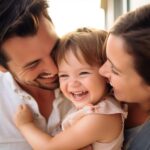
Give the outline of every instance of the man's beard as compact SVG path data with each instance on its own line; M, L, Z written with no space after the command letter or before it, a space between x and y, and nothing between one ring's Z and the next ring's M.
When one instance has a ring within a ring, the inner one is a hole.
M24 82L20 82L20 80L14 75L13 74L14 80L15 78L17 82L23 89L25 89L23 88L28 89L28 86L33 87L34 87L46 90L51 90L52 91L58 88L59 88L59 80L57 77L56 80L51 83L48 85L49 84L45 84L41 83L38 79L36 79L32 81Z

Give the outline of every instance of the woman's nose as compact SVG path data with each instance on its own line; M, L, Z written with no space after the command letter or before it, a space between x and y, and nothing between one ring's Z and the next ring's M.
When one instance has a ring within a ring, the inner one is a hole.
M108 62L105 62L99 69L99 74L105 77L109 78L110 74L110 68Z

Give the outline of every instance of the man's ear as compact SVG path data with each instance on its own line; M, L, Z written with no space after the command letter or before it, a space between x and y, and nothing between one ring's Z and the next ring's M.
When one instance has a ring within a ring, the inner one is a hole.
M1 65L0 66L0 71L2 72L6 72L8 70Z

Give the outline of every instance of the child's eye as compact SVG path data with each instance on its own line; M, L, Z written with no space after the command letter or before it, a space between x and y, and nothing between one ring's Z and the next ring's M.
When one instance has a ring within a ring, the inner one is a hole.
M91 74L89 72L80 72L80 75L84 75Z
M67 78L69 76L66 74L59 74L59 78L64 79L62 78Z

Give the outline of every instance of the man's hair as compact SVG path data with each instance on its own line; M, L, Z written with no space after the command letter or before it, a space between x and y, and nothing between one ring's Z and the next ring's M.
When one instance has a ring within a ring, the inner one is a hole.
M150 5L145 5L118 18L114 25L110 31L110 35L111 34L118 36L124 40L126 51L129 54L133 56L134 62L134 66L137 72L143 79L146 83L150 85Z
M41 16L43 16L50 20L52 22L47 12L48 5L46 0L0 0L0 63L3 67L7 68L7 57L5 53L5 50L2 49L2 44L7 40L15 36L25 37L26 36L34 35L37 33L39 26L39 21Z

